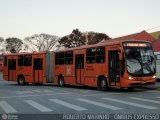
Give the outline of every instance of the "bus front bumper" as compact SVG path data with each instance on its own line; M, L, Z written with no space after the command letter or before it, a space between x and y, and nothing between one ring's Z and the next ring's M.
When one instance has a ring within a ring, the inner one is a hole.
M144 80L146 81L142 80L144 81L132 80L126 80L126 82L122 84L122 87L136 87L147 86L154 85L156 81L155 79L151 79L149 80Z
M146 86L153 85L156 83L154 82L139 82L137 83L138 82L129 84L130 87L142 86Z

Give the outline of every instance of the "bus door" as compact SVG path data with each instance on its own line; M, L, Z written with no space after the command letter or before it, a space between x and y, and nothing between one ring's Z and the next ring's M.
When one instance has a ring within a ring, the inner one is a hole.
M43 81L43 58L34 58L33 61L34 59L33 63L34 61L33 65L34 69L33 70L33 75L34 79L33 77L34 81L35 82L42 83Z
M84 54L77 54L79 55L75 55L75 72L76 80L77 84L84 84Z
M108 59L109 63L108 61L109 65L108 64L109 67L109 85L112 86L119 86L120 78L120 67L119 54L119 50L112 50L114 51L109 51L109 55L108 53L109 57L109 61Z
M160 79L160 54L157 55L156 68L156 76L159 81Z
M8 59L8 80L12 80L10 81L16 80L16 59Z

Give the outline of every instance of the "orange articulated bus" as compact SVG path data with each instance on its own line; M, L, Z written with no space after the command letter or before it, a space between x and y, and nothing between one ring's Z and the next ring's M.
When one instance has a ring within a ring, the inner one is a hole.
M134 40L126 40L122 41L109 41L106 43L101 43L93 45L85 46L57 51L52 52L34 53L15 54L5 55L4 60L4 72L3 76L5 80L11 80L18 81L19 84L30 83L53 83L57 84L62 87L65 85L79 85L96 87L101 90L105 90L110 87L114 87L134 89L135 87L149 85L153 85L156 80L156 67L154 55L152 48L151 43L146 41ZM28 54L31 57L26 60L31 61L30 66L25 66L26 62L25 58ZM19 67L20 61L23 58L23 65Z

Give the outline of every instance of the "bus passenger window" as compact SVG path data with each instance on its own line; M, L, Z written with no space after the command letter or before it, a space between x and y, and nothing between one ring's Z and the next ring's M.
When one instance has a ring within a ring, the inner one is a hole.
M69 51L65 52L65 64L73 64L73 52L72 51Z
M96 56L96 63L104 63L105 61L105 56Z
M95 61L96 49L94 48L88 48L90 49L86 49L86 63L91 64L95 63Z
M73 64L73 58L65 58L65 64Z
M105 47L98 47L96 50L96 63L104 63L105 61Z
M23 55L19 55L21 56L18 56L18 66L23 66L24 58L23 60Z
M58 64L58 53L56 53L55 56L55 64Z
M59 56L58 63L62 65L63 63L64 65L64 52L60 52L62 53L59 53Z
M25 55L24 58L24 66L31 66L32 64L32 56L30 55Z

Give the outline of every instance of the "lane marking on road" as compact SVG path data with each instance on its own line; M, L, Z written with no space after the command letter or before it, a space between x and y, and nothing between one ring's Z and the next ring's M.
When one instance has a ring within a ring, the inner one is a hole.
M53 93L55 91L53 90L54 91L50 90L46 90L48 89L44 90L43 92L48 92L46 93L51 92Z
M157 109L157 107L150 106L146 105L139 104L131 102L119 100L110 98L103 98L101 99L108 100L114 102L119 102L120 103L129 105L142 108L149 109Z
M91 96L102 95L105 94L103 95L108 94L108 93L102 93L100 91L94 90L87 90L83 89L69 88L57 88L59 87L53 88L55 87L41 86L44 88L52 90L54 93L55 89L56 91L67 92L68 92L72 94L75 94L83 96ZM111 94L123 94L121 93L109 93L111 96ZM80 93L75 93L78 92Z
M30 105L38 110L42 112L49 112L54 111L50 109L32 100L25 100L24 102Z
M89 100L87 99L79 98L76 100L83 102L91 104L105 108L106 108L114 110L119 110L123 108L121 108L109 105L102 103Z
M72 88L52 88L52 87L43 86L43 88L46 88L55 91L55 90L59 92L60 91L60 92L67 92L71 94L83 95L82 93L84 93L84 92L81 92L81 91L83 91L83 90L79 90L79 89L72 89ZM76 92L79 92L79 93L76 93ZM84 90L84 91L86 91ZM79 91L80 91L80 92Z
M141 98L133 97L128 97L135 100L137 100L146 102L157 103L155 104L160 104L160 101L153 100Z
M53 93L53 91L49 90L33 90L29 91L15 91L15 94L30 94L43 93Z
M0 106L5 112L6 113L16 113L17 111L10 105L5 101L0 101Z
M37 93L41 93L41 91L39 90L32 90L32 92Z
M33 92L31 91L14 91L16 95L17 94L33 94Z
M66 102L58 99L48 99L51 101L61 105L69 108L72 109L79 111L87 110L87 109L73 104L69 103Z
M156 90L152 90L154 91L145 91L148 92L160 92L160 91Z
M98 94L93 94L85 95L87 94L81 96L90 96L103 95L111 95L118 94L122 94L120 93L98 93L100 94L96 93Z
M57 90L58 91L65 92L69 92L73 94L83 95L81 94L86 93L88 94L90 92L95 92L93 93L97 92L96 93L101 91L93 90L89 90L74 88L62 88L56 87L56 88L44 86L42 87L49 89L53 91ZM80 93L75 93L78 92Z
M0 97L0 99L5 99L18 98L31 97L45 96L49 96L54 95L52 96L56 95L67 94L72 94L70 93L66 92L68 93L58 93L50 94L46 94L32 95L26 95L12 96L8 96Z
M46 88L46 91L48 89L53 91L57 90L58 91L65 92L69 92L67 90L63 90L66 88L61 88L55 87L57 88L54 87L42 86L42 88ZM70 91L70 93L71 93L71 92Z

